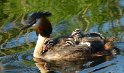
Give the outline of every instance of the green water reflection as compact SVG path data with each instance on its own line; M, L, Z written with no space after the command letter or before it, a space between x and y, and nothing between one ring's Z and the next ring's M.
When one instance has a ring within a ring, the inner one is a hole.
M52 16L49 18L54 28L52 35L53 37L57 37L59 36L68 34L74 30L74 29L79 28L85 33L88 32L99 32L103 34L103 36L108 37L112 36L116 37L115 42L117 42L116 45L120 48L124 49L124 42L123 44L124 38L124 0L0 0L0 72L11 73L17 72L26 73L38 73L38 69L34 63L35 63L32 58L32 54L35 44L37 38L35 32L29 29L24 31L20 31L20 28L25 25L20 23L22 22L21 21L24 16L29 16L32 12L41 11L48 11L52 13ZM124 64L120 58L124 59L123 58L124 53L123 53L109 63L112 63L110 64L117 63L117 68L120 68L117 73L122 73L124 69L123 65L119 66L121 62L122 63ZM100 72L104 72L106 73L110 71L112 71L108 69L115 68L115 66L111 66L111 68L101 70ZM91 67L90 66L85 69L84 71L82 68L82 71L80 70L81 73L85 73L90 72L87 68ZM116 62L114 62L118 59L119 59L120 63ZM92 67L96 69L99 68L99 64L98 67Z

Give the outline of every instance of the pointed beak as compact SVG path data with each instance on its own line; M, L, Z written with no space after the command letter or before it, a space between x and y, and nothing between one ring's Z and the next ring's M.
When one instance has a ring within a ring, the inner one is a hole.
M30 25L27 25L21 28L21 30L24 30L30 27L32 27L33 24L28 24Z
M23 19L22 24L28 24L20 29L23 30L24 30L28 28L32 27L32 25L36 23L36 20L34 19L32 20L28 20L24 21Z

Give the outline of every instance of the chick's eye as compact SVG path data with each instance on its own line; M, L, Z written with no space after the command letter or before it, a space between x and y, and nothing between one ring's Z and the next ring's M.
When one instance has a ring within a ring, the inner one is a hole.
M48 42L49 41L45 41L44 44L47 44Z

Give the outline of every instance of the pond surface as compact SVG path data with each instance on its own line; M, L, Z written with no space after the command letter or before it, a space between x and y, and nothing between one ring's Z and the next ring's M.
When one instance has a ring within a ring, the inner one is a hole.
M119 55L113 56L109 56L101 57L94 59L87 60L69 61L55 62L45 63L38 59L34 59L32 56L33 51L34 47L37 37L34 31L32 32L26 33L23 35L21 35L17 38L13 38L9 41L5 42L7 43L2 43L1 48L1 54L0 61L1 61L0 65L1 73L18 73L40 73L40 70L43 73L47 71L47 69L51 71L51 73L53 73L53 70L56 73L61 73L59 72L66 73L111 73L123 73L124 71L124 51L124 42L115 42L115 44L119 49L120 47L121 53ZM16 30L12 28L2 27L5 28L4 31L5 32L10 30L8 29ZM62 26L55 26L56 30L53 30L55 31ZM92 30L90 30L90 33L93 29L98 29L93 27L92 26ZM7 24L10 25L12 24ZM56 32L52 32L54 33ZM45 65L45 69L44 67Z
M3 10L1 14L2 15L0 19L2 19L0 26L0 73L47 73L45 72L54 73L124 73L124 13L124 0L114 1L118 4L116 7L121 10L120 11L119 17L114 16L114 12L112 11L113 9L115 11L115 15L116 15L116 11L118 10L114 9L114 4L112 9L112 10L110 9L111 10L107 12L111 15L111 13L113 17L114 18L110 17L110 20L108 20L109 15L104 17L104 18L106 18L103 22L97 19L98 21L95 20L95 17L93 23L89 24L90 25L85 25L86 22L80 19L77 19L76 14L74 14L69 18L71 11L69 12L68 11L70 9L68 5L72 3L74 5L73 3L77 3L72 1L70 1L67 5L68 10L64 7L61 8L55 8L57 10L48 9L49 10L53 13L53 17L50 18L51 22L53 21L53 29L52 37L57 37L71 33L71 32L77 28L80 28L84 33L91 32L99 32L103 34L103 36L107 37L111 37L112 36L116 37L114 44L120 49L120 54L119 54L115 56L105 56L92 59L83 60L71 61L59 61L47 62L43 62L39 59L35 58L33 58L32 54L34 49L37 38L37 37L34 31L29 29L24 31L19 30L23 26L21 23L21 17L16 16L16 12L20 12L20 14L23 14L23 11L17 9L20 7L19 3L21 3L14 0L9 2L10 1L5 0L5 3L3 0L3 4L0 0L0 3L5 7L10 5L13 4L12 7L17 7L11 11L11 7L7 9L8 8L4 9ZM35 6L37 2L39 0L36 0L36 3L31 0L26 4L26 0L17 0L20 1L25 6L23 10L27 7L30 9L30 7L33 11L29 10L29 14L27 8L27 15L30 15L31 12L37 11L37 9L35 10L35 7L39 7L40 6ZM64 18L68 20L63 20L63 18L61 18L64 14L61 13L64 9L67 14L68 19ZM53 2L46 2L49 0L42 2L46 4L42 5L47 8L51 8L47 7L47 3L48 3L49 7L50 5L49 3L54 3L58 4L57 2L53 1ZM86 15L86 20L90 21L87 16L91 15L90 14L90 10ZM62 0L60 4L60 7L62 6L61 3L65 4L67 2L64 2L66 0ZM102 8L101 11L101 17L102 15L104 16L104 11L102 14ZM74 11L79 11L81 6L78 7L80 8ZM71 10L75 10L73 9L75 7L72 6ZM5 18L6 15L11 18ZM56 14L57 11L58 10L58 14ZM32 7L33 6L34 6L34 10ZM87 1L85 4L87 5ZM102 22L100 23L96 23L98 22ZM107 6L107 5L108 4L104 5ZM109 5L112 6L112 4ZM59 7L59 5L58 6L55 7ZM40 10L43 11L43 9ZM59 12L60 9L61 12ZM86 0L89 1L91 0ZM32 5L29 4L31 3ZM8 14L6 13L9 12ZM58 18L60 17L61 19ZM54 19L51 18L56 18Z

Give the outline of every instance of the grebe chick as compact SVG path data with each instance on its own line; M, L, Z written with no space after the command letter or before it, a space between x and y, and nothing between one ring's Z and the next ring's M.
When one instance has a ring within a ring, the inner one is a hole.
M55 44L54 40L50 38L49 38L45 40L44 43L43 52L41 53L43 53L47 52L50 48L54 46Z
M75 29L72 33L68 39L68 41L73 41L74 43L74 44L78 45L79 44L82 37L84 36L81 30L79 29Z

